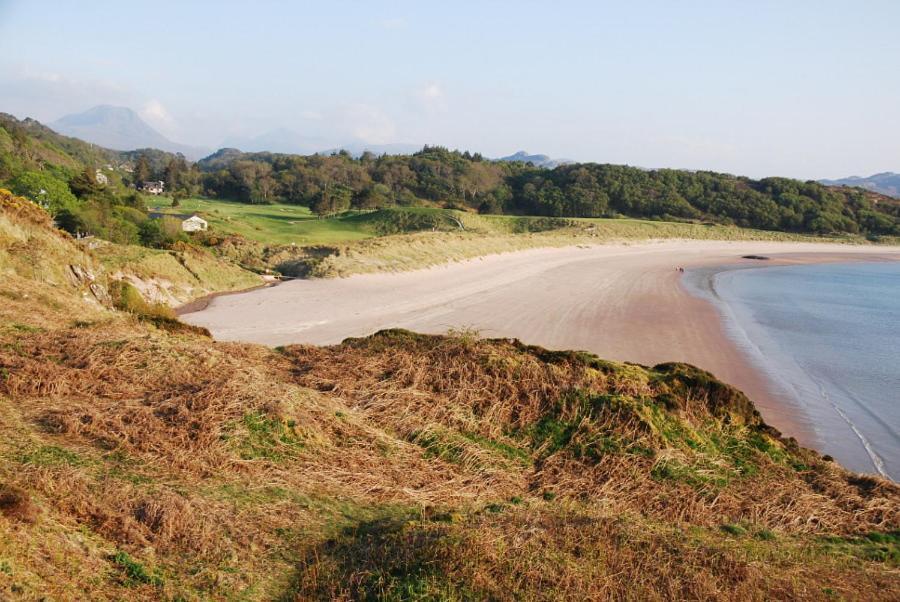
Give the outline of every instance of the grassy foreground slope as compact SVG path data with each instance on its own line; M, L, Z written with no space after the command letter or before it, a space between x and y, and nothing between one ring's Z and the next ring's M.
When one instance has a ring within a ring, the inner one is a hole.
M45 215L32 205L0 198L0 527L0 599L170 600L439 599L555 600L562 599L894 599L900 596L900 488L884 480L850 473L765 426L748 398L704 372L679 363L648 367L611 363L583 353L553 352L505 340L482 340L463 332L444 338L391 330L329 348L297 346L274 350L254 345L216 343L194 329L147 315L110 310L106 298L109 286L96 259L51 228ZM23 259L22 249L41 247L37 261Z

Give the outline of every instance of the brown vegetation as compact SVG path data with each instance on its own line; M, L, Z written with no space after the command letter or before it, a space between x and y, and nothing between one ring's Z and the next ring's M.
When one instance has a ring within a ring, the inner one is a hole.
M38 515L38 511L31 501L28 493L24 490L18 487L0 483L0 513L12 519L29 523L33 523L36 519Z
M548 351L505 340L480 340L472 332L439 338L392 330L327 348L299 346L276 350L253 345L216 343L190 330L172 331L141 315L103 307L76 278L53 281L30 276L25 264L10 259L0 294L0 598L95 599L677 599L816 599L833 596L862 600L900 596L897 577L900 488L886 481L852 474L766 427L746 396L699 370L680 364L645 367L606 362L588 354ZM80 257L72 242L61 236L52 258ZM0 222L27 229L18 217L4 213Z

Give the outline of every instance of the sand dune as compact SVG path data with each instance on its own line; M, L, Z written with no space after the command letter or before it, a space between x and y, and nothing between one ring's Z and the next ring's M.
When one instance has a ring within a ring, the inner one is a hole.
M715 306L686 292L675 267L761 265L851 260L900 259L899 248L800 243L681 241L656 242L533 250L494 256L406 273L360 275L342 279L290 281L279 286L215 298L204 310L184 315L184 321L209 328L217 339L257 342L272 345L296 343L333 344L351 336L364 336L382 328L399 327L427 333L442 333L452 328L475 328L485 337L512 337L551 348L589 350L605 358L651 364L667 361L686 361L706 369L744 390L757 402L769 422L810 445L815 444L809 424L792 400L781 398L725 335ZM771 257L768 262L740 258L751 253Z

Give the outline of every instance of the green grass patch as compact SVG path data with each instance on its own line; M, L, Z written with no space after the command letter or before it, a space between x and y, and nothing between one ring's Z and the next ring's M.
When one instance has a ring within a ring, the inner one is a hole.
M251 412L244 415L241 422L242 432L237 439L237 449L241 458L246 460L263 459L278 462L298 455L304 448L303 438L298 433L292 420L285 420L260 412Z
M651 478L661 482L668 481L686 484L695 489L700 490L711 488L720 489L728 485L728 477L722 474L721 469L715 466L696 466L686 464L674 459L662 459L656 462L651 470Z
M738 524L732 524L724 524L720 527L722 531L730 535L737 537L743 536L747 534L747 530L742 526Z
M89 465L89 461L76 453L66 449L56 446L41 446L35 450L24 454L20 457L20 461L25 464L47 467L64 466L72 466L76 467Z
M149 571L144 565L133 558L127 553L123 551L118 551L111 559L114 564L123 571L129 583L133 585L140 584L146 584L156 586L162 586L164 581L157 573Z
M889 532L873 532L863 536L851 537L828 536L821 539L822 544L826 552L830 554L843 554L864 560L884 563L893 568L900 567L900 531L891 531Z
M504 442L482 436L476 433L462 432L462 436L474 443L487 450L497 453L505 458L524 465L531 465L531 457L528 451Z

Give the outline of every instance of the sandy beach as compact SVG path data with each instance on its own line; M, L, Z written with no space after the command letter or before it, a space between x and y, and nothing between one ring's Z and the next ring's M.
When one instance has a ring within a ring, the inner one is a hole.
M689 241L655 242L532 250L486 257L413 272L359 275L341 279L292 281L273 287L213 298L203 310L181 315L184 321L209 328L218 340L234 340L276 345L296 343L333 344L352 336L363 336L384 328L399 327L427 333L442 333L453 328L475 328L485 337L513 337L550 348L587 350L606 358L651 365L667 361L685 361L701 367L748 393L769 423L811 447L816 444L811 423L796 403L778 393L726 335L717 306L686 291L679 268L720 266L724 269L819 262L900 260L899 248L808 243ZM770 260L742 259L743 255L763 255Z

